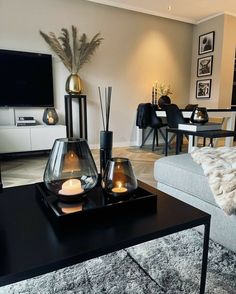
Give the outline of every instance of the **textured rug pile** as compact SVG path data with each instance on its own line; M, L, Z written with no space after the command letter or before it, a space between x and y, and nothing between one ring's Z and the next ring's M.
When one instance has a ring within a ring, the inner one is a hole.
M216 148L208 147L204 147L202 148L195 148L191 154L194 161L202 166L205 175L207 176L210 188L215 198L216 203L223 209L226 214L230 215L236 213L236 147L220 147Z
M182 293L190 294L199 293L200 276L202 255L202 235L194 230L187 230L182 232L178 233L122 250L94 259L41 276L6 286L0 288L0 294L60 294L82 294L103 293L116 294L125 293L129 294L164 293L173 294ZM206 294L236 294L236 254L225 249L221 246L210 241L209 257L206 290Z

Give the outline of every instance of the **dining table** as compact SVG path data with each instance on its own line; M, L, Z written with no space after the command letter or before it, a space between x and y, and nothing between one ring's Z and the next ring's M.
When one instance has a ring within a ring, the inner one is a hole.
M236 109L225 108L219 109L212 109L208 108L207 111L209 119L222 119L222 128L226 130L234 131L235 129ZM142 129L139 129L137 126L136 145L137 146L141 146L142 140L142 132L146 130ZM184 118L190 118L192 114L192 110L180 109L182 113ZM231 147L232 145L233 147L234 137L226 137L225 140L225 146ZM161 118L166 118L166 113L165 111L161 109L157 109L156 111L156 115ZM193 139L193 138L190 138L189 143L188 150L190 153L192 149ZM195 143L198 140L194 140ZM194 136L189 136L192 137Z

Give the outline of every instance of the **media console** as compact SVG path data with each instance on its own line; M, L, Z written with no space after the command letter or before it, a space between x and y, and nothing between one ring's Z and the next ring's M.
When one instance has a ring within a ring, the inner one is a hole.
M6 126L0 126L0 154L6 153L27 152L32 151L36 151L47 150L51 149L55 139L60 138L66 138L66 126L62 125L56 125L50 126L46 125L24 126L4 125Z

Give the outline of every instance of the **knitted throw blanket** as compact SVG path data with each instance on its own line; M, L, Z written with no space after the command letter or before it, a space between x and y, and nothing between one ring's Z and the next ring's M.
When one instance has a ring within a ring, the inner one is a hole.
M196 147L191 154L194 161L202 166L205 175L207 176L211 190L219 207L221 207L227 215L236 214L236 147L220 147L216 148L208 147L198 148Z

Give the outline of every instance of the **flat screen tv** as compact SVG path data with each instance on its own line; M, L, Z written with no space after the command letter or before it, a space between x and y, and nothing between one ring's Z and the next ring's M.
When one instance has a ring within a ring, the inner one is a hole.
M47 54L25 52L6 50L0 49L0 107L43 107L54 106L53 89L52 64L52 56Z

